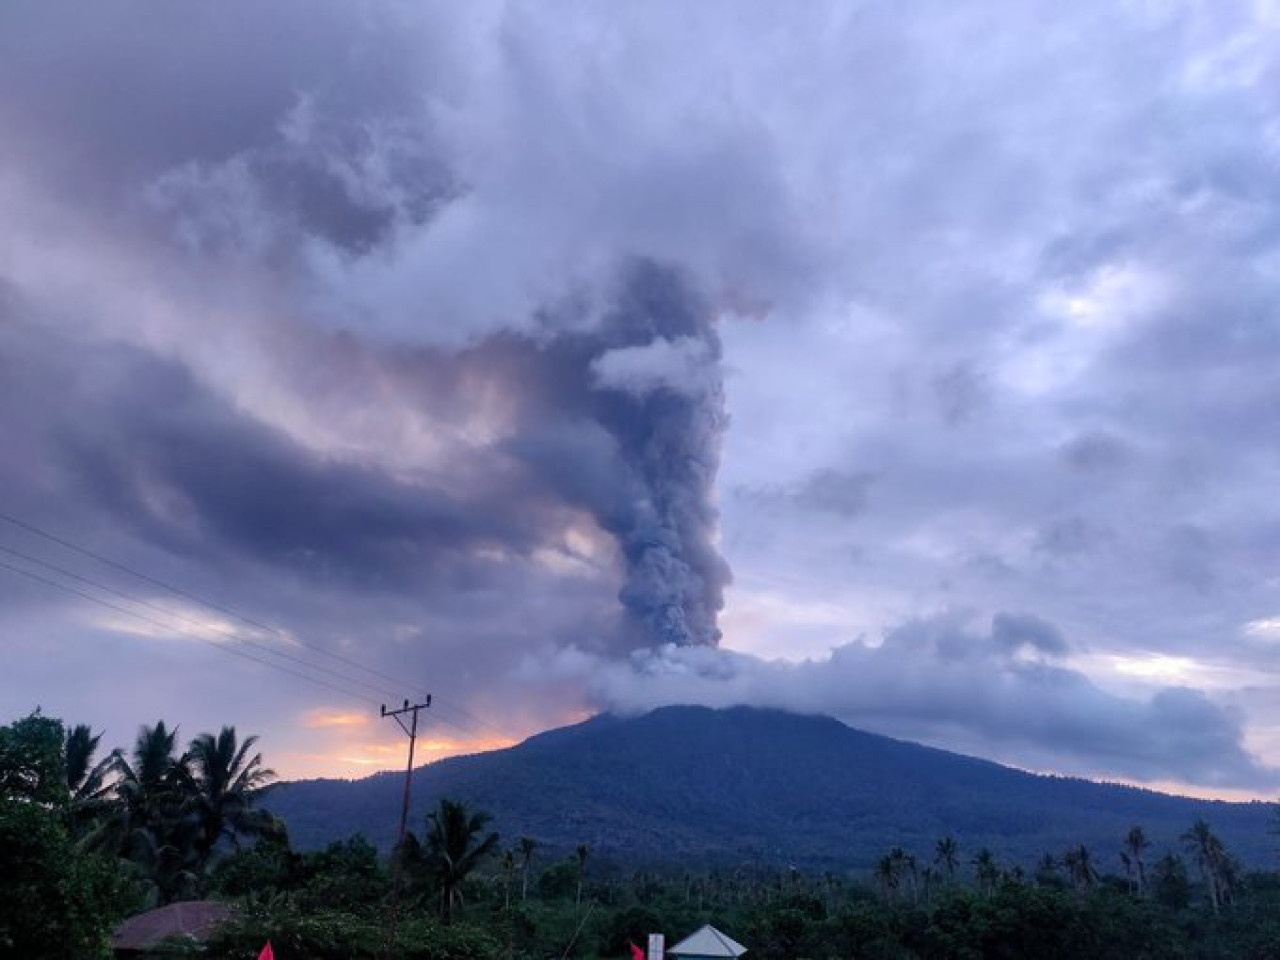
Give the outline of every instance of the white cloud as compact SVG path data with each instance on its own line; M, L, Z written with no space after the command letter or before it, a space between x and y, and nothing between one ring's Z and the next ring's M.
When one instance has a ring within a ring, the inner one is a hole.
M696 396L706 390L711 383L718 383L718 377L709 376L708 369L717 363L706 340L687 337L670 340L660 337L645 345L613 349L604 353L593 361L592 368L600 388L620 390L640 396L661 390L667 390L688 396Z

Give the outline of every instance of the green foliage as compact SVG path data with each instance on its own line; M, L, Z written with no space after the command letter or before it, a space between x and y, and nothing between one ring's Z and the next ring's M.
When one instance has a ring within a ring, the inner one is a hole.
M238 850L218 863L210 875L210 892L229 898L243 897L266 891L285 891L295 889L302 884L304 856L291 850L286 836L266 838L253 845Z
M579 873L576 861L563 861L554 864L543 871L537 880L537 890L540 897L545 900L572 899L575 895Z
M1175 854L1169 853L1156 862L1153 871L1153 893L1157 902L1172 910L1183 910L1190 904L1191 888L1186 868L1181 858Z
M441 798L436 809L427 815L426 843L421 862L440 895L440 916L448 924L465 903L464 885L472 872L497 849L499 837L496 832L484 832L492 817L488 813L470 811L462 802Z
M216 737L208 733L195 737L186 753L177 753L177 730L162 722L142 727L128 756L115 753L109 765L112 782L94 784L105 776L103 764L89 770L81 785L89 792L76 807L78 817L91 819L94 826L83 828L88 845L126 860L130 875L147 889L150 901L155 905L200 896L210 885L210 873L227 847L236 848L241 837L283 837L283 825L256 805L263 784L273 774L263 768L260 755L248 755L257 738L238 743L234 728L224 727ZM92 738L83 744L79 735L68 741L78 752L97 743ZM73 775L88 762L78 760Z
M817 936L824 911L820 903L806 896L792 895L749 913L746 919L746 930L754 952L765 958L790 958L823 953L820 940Z
M254 960L265 942L271 941L277 956L308 960L373 960L384 956L384 916L378 913L359 913L330 909L303 909L294 901L287 898L248 910L221 930L203 955L210 960ZM411 917L400 924L392 955L397 960L497 960L502 955L499 945L488 931L461 923L446 925L421 917Z
M346 840L332 843L322 852L305 855L300 869L303 880L299 895L299 903L366 913L371 908L381 905L388 895L389 881L388 875L379 862L376 849L360 834Z
M422 841L410 833L402 850L401 912L393 955L404 960L519 960L627 958L629 944L661 930L672 942L709 921L746 944L756 960L875 958L883 960L1060 960L1203 960L1236 957L1280 960L1280 874L1243 875L1240 865L1205 821L1195 821L1182 837L1186 858L1152 845L1142 827L1118 829L1109 848L1065 842L1031 868L1005 848L949 838L883 848L875 872L810 874L751 861L709 872L690 866L668 874L574 844L552 846L546 869L534 868L539 843L526 836L499 858L488 815L445 800L430 814ZM176 731L161 723L142 730L129 756L94 762L98 739L87 726L66 732L60 722L34 714L0 731L0 955L53 960L106 957L109 930L147 888L155 901L193 893L236 900L240 911L205 953L212 960L253 960L269 938L283 960L383 957L391 873L373 845L359 834L310 853L295 852L283 827L255 807L265 772L249 738L240 743L231 728L196 738L188 752L178 754ZM1123 863L1122 877L1104 871Z
M191 743L184 763L177 766L187 772L183 801L184 815L196 825L192 842L201 861L207 863L218 843L224 840L236 845L240 836L261 836L281 829L270 814L255 807L256 793L275 776L274 771L264 767L261 754L249 754L258 738L251 736L238 744L235 728L224 726L216 737L207 733L198 735Z
M26 799L0 798L0 955L45 960L72 960L110 956L108 935L129 905L126 882L111 859L83 852L73 845L59 813Z
M64 760L64 732L62 723L58 720L41 716L38 710L26 717L0 729L0 798L21 798L40 804L62 804L67 800Z
M630 942L645 948L649 934L663 929L663 918L650 906L635 905L615 911L602 923L595 951L602 956L628 956Z

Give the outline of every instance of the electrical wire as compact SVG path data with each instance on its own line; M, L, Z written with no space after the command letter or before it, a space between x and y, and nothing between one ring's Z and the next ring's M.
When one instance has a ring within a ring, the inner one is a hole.
M212 640L193 631L183 629L102 599L78 588L56 581L29 570L15 566L0 559L0 569L4 569L50 587L70 593L114 611L150 624L166 631L176 631L229 654L253 661L267 667L343 694L377 705L378 701L367 696L255 656L237 648Z
M308 643L289 636L285 631L221 604L201 597L142 571L81 546L0 510L0 520L23 530L171 593L287 640L291 640L309 649L401 687L404 679L365 665L317 645Z
M204 607L271 634L279 638L401 687L404 680L305 640L223 604L205 598L59 536L0 510L0 521ZM389 691L355 677L341 673L265 645L223 627L200 622L161 605L106 585L48 562L0 545L0 551L53 571L112 595L206 630L214 630L233 640L314 671L323 673L341 681L383 694ZM298 673L271 662L254 657L179 628L172 627L66 586L0 562L2 567L70 592L167 629L174 629L230 652L235 652L255 661L373 703L378 703L368 697ZM453 712L470 723L504 737L505 732L476 716L462 707L436 696L432 702ZM477 732L437 712L435 718L469 735Z
M361 680L310 662L244 636L224 626L199 621L173 610L124 591L119 590L56 565L0 544L1 552L69 578L120 599L136 604L197 628L221 634L229 639L317 672L323 673L346 683L361 686L372 692L387 696L388 691Z

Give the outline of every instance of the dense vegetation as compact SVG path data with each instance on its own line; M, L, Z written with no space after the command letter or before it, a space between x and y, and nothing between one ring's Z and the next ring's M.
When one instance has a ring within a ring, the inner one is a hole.
M1117 833L1106 847L1075 843L1046 851L1031 867L945 834L924 845L883 848L870 870L810 871L750 860L714 869L642 868L602 857L586 842L563 852L530 836L501 837L502 824L467 802L439 799L391 859L358 834L310 852L294 849L285 826L258 806L269 771L233 729L198 736L179 754L174 731L161 724L143 729L131 752L94 760L97 742L89 730L35 715L0 729L0 955L33 958L107 957L107 933L121 916L166 900L209 896L237 904L237 914L202 954L213 960L252 960L269 938L281 960L383 957L393 898L400 915L391 956L427 960L527 960L625 957L629 942L643 943L649 932L665 931L671 942L709 921L744 943L759 960L807 958L1041 958L1280 958L1280 874L1246 870L1209 821L1192 820L1169 847L1154 844L1139 824Z
M27 957L90 957L105 951L109 932L121 914L194 896L207 887L211 869L228 847L234 849L243 838L283 837L283 824L254 805L260 789L273 775L251 751L256 738L239 741L233 728L194 737L184 754L177 754L177 732L160 723L141 730L131 752L97 757L100 738L85 725L66 730L62 722L36 713L0 729L0 932L0 952Z
M1081 843L1101 851L1139 822L1157 847L1175 847L1188 823L1205 818L1244 863L1257 868L1271 864L1266 805L1199 801L1118 785L1030 774L980 760L858 731L833 719L756 709L668 707L637 718L598 717L575 726L549 731L510 749L441 761L418 770L413 791L423 813L442 797L461 797L489 812L508 834L538 837L545 847L568 857L579 843L589 843L596 861L633 869L678 861L688 869L729 868L747 860L796 865L810 871L869 870L888 847L922 850L949 833L971 851L987 845L999 859L1029 868L1043 852ZM310 781L283 785L272 793L270 807L289 823L292 840L303 849L323 847L334 835L364 834L383 850L391 848L402 779L395 772L355 781Z
M1136 850L1129 876L1106 875L1092 865L1110 857L1077 847L1046 859L1032 874L1002 864L986 851L965 852L945 837L928 852L887 851L871 877L843 877L745 866L731 871L605 873L594 868L589 850L545 862L536 843L525 837L502 847L467 875L452 923L442 913L444 880L438 860L416 859L404 878L407 916L398 957L473 958L620 957L655 930L679 938L709 921L745 943L759 960L799 958L994 958L998 959L1280 958L1280 875L1231 873L1229 852L1216 846L1209 825L1191 825L1181 850L1153 857L1140 834L1118 838L1111 855ZM303 855L276 844L261 844L226 861L216 878L223 895L250 895L251 908L214 948L214 957L247 957L269 937L282 957L380 957L389 876L371 844L355 838ZM1221 901L1215 911L1211 882L1200 865L1202 832L1230 881L1219 888ZM467 834L474 850L484 829Z

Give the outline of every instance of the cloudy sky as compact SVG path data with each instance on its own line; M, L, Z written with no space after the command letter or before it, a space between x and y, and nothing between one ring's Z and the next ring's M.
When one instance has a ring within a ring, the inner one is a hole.
M425 757L492 746L605 709L632 712L671 702L781 706L1022 766L1220 796L1270 796L1280 789L1280 11L1275 2L889 2L68 4L18 1L0 6L0 699L6 721L36 708L104 730L115 745L161 717L192 734L227 722L260 736L268 761L284 775L357 774L402 763L404 739L376 707L434 693Z

